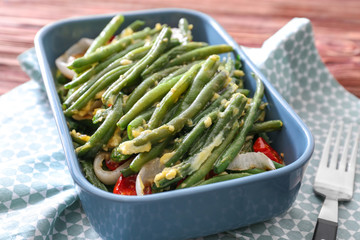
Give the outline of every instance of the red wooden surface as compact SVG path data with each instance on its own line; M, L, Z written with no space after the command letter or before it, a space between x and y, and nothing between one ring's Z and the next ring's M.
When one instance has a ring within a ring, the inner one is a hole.
M201 11L212 16L220 23L239 44L251 47L260 47L263 42L294 17L308 17L312 22L315 35L316 45L324 62L334 76L344 87L355 95L360 97L360 0L256 0L196 0L148 0L144 1L138 0L83 0L79 1L69 0L0 0L0 95L29 80L28 76L22 71L16 58L22 52L32 47L35 34L42 27L47 24L63 18L78 16L155 8L172 7L188 8Z

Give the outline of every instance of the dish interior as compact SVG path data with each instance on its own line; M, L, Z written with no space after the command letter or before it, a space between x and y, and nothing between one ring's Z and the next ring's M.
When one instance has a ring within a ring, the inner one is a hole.
M313 143L311 134L305 125L278 93L251 62L233 39L211 18L206 15L196 12L177 9L169 9L171 10L143 11L131 13L124 13L125 20L122 26L125 26L138 19L146 21L146 26L152 27L157 23L165 23L172 27L177 27L178 22L181 17L185 17L193 26L193 34L194 40L207 42L212 45L226 43L233 46L234 50L234 55L240 55L244 68L246 76L245 81L245 88L251 89L253 93L255 86L254 80L251 74L254 73L261 77L265 86L265 93L264 100L269 103L266 119L281 119L285 125L280 132L274 132L269 134L272 141L272 146L279 152L284 153L286 165L290 166L295 162L299 162L297 167L304 165L310 158L313 148ZM70 136L61 109L59 99L57 98L54 84L54 79L56 68L54 60L62 54L73 44L83 37L91 38L95 38L98 34L109 21L113 15L100 15L81 18L63 20L46 27L37 37L36 42L37 52L43 69L43 74L49 97L60 132L67 157L71 165L79 169L80 167L76 160L75 154L72 148ZM79 176L72 176L76 178Z

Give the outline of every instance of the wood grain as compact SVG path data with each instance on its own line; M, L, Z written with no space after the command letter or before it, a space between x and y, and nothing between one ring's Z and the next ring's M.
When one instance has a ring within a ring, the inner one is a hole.
M354 0L236 0L170 0L166 1L160 0L83 0L79 1L69 0L0 0L0 95L29 80L28 76L22 71L16 58L24 51L34 46L33 42L36 32L45 25L64 18L79 16L145 9L171 7L188 8L204 12L217 20L240 45L252 47L260 47L263 42L294 17L305 17L310 19L313 25L316 45L322 59L336 79L349 91L360 98L360 0Z

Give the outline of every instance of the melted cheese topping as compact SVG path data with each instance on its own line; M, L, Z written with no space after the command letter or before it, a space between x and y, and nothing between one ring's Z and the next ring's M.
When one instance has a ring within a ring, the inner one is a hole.
M86 106L76 112L77 113L73 115L79 115L77 116L83 117L89 113L93 107L93 105L94 101L92 100L90 100L86 105Z
M132 35L134 31L130 28L126 28L122 31L121 36L122 37L123 37Z
M211 55L210 58L211 60L216 61L220 58L218 55Z
M233 111L233 116L237 115L239 111L239 109L238 108L234 108Z
M229 84L232 90L232 92L234 92L240 87L238 85L232 82L229 83L231 84Z
M75 129L74 129L70 132L75 135L80 139L87 142L90 138L90 136L83 134L82 134L78 132L77 133Z
M95 99L101 99L102 96L105 91L106 90L101 90L103 91L99 91L95 96Z
M234 76L237 77L242 77L246 74L241 70L234 70L233 73Z
M218 146L222 143L223 139L223 132L220 132L214 139L212 143L207 146L203 149L197 154L192 158L191 165L192 170L194 171L198 170L203 163L211 154L214 148Z
M193 121L190 119L188 119L187 122L187 126L192 127L193 125Z
M156 23L155 28L157 30L161 30L162 29L162 25L160 23Z
M177 174L177 171L174 169L169 170L166 174L165 177L167 180L170 180L175 178Z
M144 130L144 128L140 126L141 127L135 128L137 129L132 129L131 132L132 136L135 138L139 136Z
M171 125L168 125L168 127L169 131L174 132L175 131L175 127Z
M109 148L114 148L118 146L121 142L122 139L120 135L120 128L116 128L116 129L113 136L110 139L106 146L106 151Z
M175 168L164 168L161 172L156 175L154 179L154 183L158 186L159 186L159 181L165 178L165 179L170 180L174 178L175 178L178 173L177 169Z
M228 76L225 82L224 87L228 86L229 82L230 84L232 80L231 77Z
M212 119L209 117L208 117L204 120L204 124L206 128L209 128L212 124Z
M227 104L225 103L229 102L225 99L222 99L221 101L221 105L223 105L223 106Z
M128 65L132 63L133 61L128 59L124 59L120 61L120 64L123 65Z
M128 141L121 143L119 146L121 153L126 155L130 155L135 153L144 152L149 152L151 149L151 143L149 142L143 145L139 146L135 146L133 141Z
M212 97L211 101L214 101L219 98L220 95L218 93L214 93L213 97Z
M166 164L166 162L175 154L174 150L173 152L171 152L163 154L161 158L160 159L160 163L162 164Z

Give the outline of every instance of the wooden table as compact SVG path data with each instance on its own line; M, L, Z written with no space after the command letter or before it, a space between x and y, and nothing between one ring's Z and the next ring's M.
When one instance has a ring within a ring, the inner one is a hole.
M0 95L29 80L28 76L22 71L16 58L22 52L34 46L33 42L36 32L45 25L63 18L95 14L99 14L155 8L172 7L189 8L209 14L219 22L240 45L252 47L260 47L263 42L294 17L306 17L312 21L317 47L324 62L336 79L348 90L360 98L360 0L354 0L224 0L120 0L83 0L79 1L69 0L0 0Z

